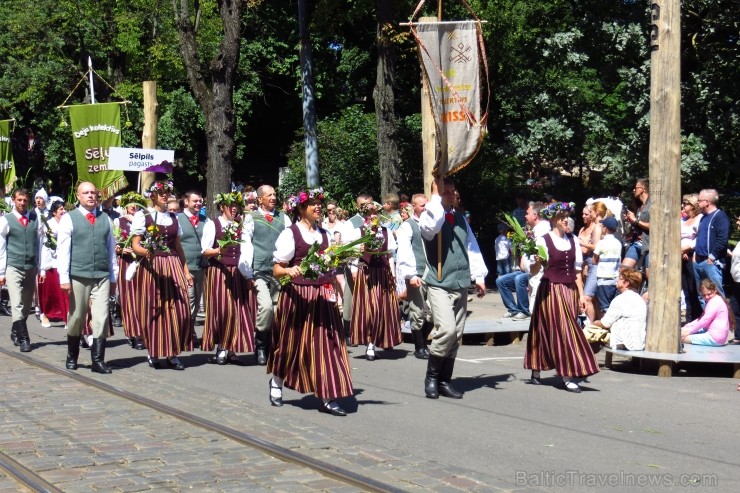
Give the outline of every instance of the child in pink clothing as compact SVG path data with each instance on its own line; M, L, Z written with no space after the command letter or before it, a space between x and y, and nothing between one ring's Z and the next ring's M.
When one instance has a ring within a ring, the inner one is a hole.
M734 329L734 318L731 320L727 303L719 293L714 282L708 279L703 279L700 285L700 292L706 303L704 311L701 317L683 326L681 330L682 342L690 344L712 346L722 346L726 344L732 324Z

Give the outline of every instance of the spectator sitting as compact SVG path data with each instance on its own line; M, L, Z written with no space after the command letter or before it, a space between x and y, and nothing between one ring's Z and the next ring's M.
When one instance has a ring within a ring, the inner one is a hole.
M507 225L502 223L498 227L499 234L494 241L496 255L497 269L497 275L501 276L512 272L511 251L512 247L511 240L508 238L507 233L509 229Z
M608 309L601 320L594 321L592 325L604 329L610 329L610 347L614 349L643 350L645 346L647 319L647 306L638 292L642 282L642 273L630 268L624 268L620 271L616 286L620 293L612 301Z
M730 315L728 303L718 291L717 287L712 280L705 278L700 282L700 293L705 302L704 312L700 318L684 325L681 330L682 343L709 346L722 346L726 344L731 329L734 329L735 321Z
M616 282L618 277L621 258L622 244L614 235L619 226L617 220L613 217L606 217L601 224L606 229L606 234L596 245L593 252L594 255L593 262L596 272L597 284L596 293L602 316L609 307L611 302L617 294Z

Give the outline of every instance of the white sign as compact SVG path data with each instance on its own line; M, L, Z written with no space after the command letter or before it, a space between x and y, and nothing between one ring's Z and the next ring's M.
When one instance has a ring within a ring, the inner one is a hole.
M159 172L168 173L172 171L174 159L174 150L146 149L109 147L108 169L113 170L133 171L142 172Z

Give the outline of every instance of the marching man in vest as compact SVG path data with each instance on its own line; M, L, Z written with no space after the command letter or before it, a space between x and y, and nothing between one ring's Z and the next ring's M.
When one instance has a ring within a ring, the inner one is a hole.
M466 316L469 284L474 279L478 297L482 298L486 292L484 278L488 273L476 239L464 215L452 210L456 187L451 179L440 177L432 183L432 196L420 218L419 225L425 244L427 263L423 278L434 326L425 382L425 393L428 398L437 399L440 395L459 400L464 396L450 385L458 348L462 339ZM441 237L441 259L438 258L438 233ZM438 275L438 261L441 262L441 275Z
M207 261L201 252L201 241L205 224L210 221L207 217L199 215L203 204L202 194L194 189L184 194L185 211L177 216L183 233L180 240L185 256L186 263L193 278L193 284L188 287L188 295L191 314L191 329L193 341L198 341L194 326L199 309L205 281L205 268Z
M409 319L415 348L414 356L419 359L428 359L430 354L427 346L422 328L424 324L423 312L425 304L421 281L426 267L426 260L421 232L418 224L421 215L424 211L428 198L423 194L415 194L412 199L413 214L405 221L401 225L396 234L398 247L397 252L397 274L399 279L405 281L406 300L408 304Z
M273 255L277 238L283 230L289 228L292 224L290 218L276 209L276 193L273 187L268 185L262 185L257 190L258 209L251 214L252 221L244 221L245 231L250 238L253 246L253 256L252 267L254 274L254 282L257 298L257 303L255 344L257 364L263 366L267 364L267 356L270 350L274 320L274 308L277 303L280 286L278 280L273 277Z
M68 352L66 362L66 369L77 370L80 337L87 312L91 311L93 342L91 347L92 371L103 374L112 373L104 361L109 316L108 301L110 295L115 293L118 270L112 224L110 218L96 207L97 193L96 186L89 182L81 182L77 189L78 207L62 217L58 227L57 257L61 289L69 295L69 314L67 326Z
M20 352L31 352L30 339L26 323L35 289L39 253L42 236L41 222L36 213L29 210L29 192L24 189L17 189L13 195L14 210L0 218L0 286L7 285L12 315L11 339L16 346L20 346Z

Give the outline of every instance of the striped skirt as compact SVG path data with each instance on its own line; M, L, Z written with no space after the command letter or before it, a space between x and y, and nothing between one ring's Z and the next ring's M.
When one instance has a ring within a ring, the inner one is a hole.
M143 329L137 315L135 307L136 303L134 282L135 278L128 281L125 279L126 271L133 261L122 256L118 258L119 270L119 276L117 286L121 310L120 314L126 338L143 338Z
M236 266L226 266L220 263L207 267L204 294L206 302L206 311L202 343L202 351L209 351L215 349L216 345L220 343L222 349L239 353L254 351L254 338L256 307L256 296L254 291L248 288L247 281L241 274Z
M62 319L66 324L69 308L69 298L67 293L62 292L60 286L59 275L57 269L48 269L46 273L45 279L43 283L37 282L37 290L39 306L40 311L50 319Z
M351 341L355 344L364 344L371 343L380 348L389 349L401 343L402 339L400 327L400 311L393 278L389 267L382 265L369 266L360 263L352 296L352 325Z
M273 351L269 355L267 371L284 380L284 385L301 393L312 393L323 399L333 399L354 395L341 316L337 304L328 300L330 294L326 286L311 286L290 284L282 288L278 301L276 320L276 327L272 335L272 343Z
M157 256L150 260L142 261L133 279L136 301L135 308L142 326L144 340L150 356L157 358L173 357L184 351L193 351L193 345L187 283L182 265L177 255Z
M547 279L543 278L540 283L531 320L525 355L524 367L535 371L555 369L558 375L565 377L584 377L597 373L599 369L597 361L578 321L578 293L575 283L569 284L552 283Z

